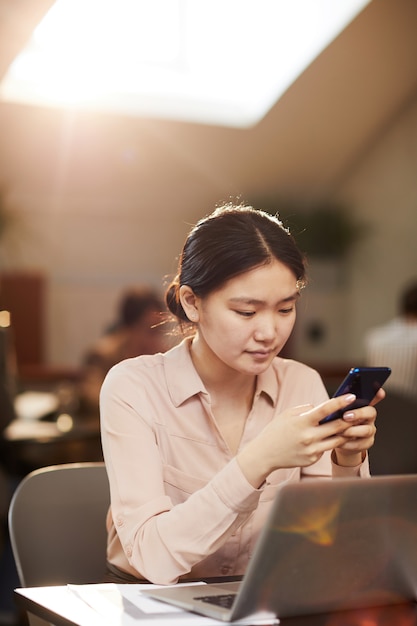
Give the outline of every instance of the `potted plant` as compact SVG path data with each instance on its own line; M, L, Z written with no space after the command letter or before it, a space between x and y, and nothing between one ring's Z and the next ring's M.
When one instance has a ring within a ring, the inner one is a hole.
M344 259L357 243L362 238L369 232L369 225L358 218L345 206L328 202L317 203L310 206L292 201L266 197L250 203L257 208L261 208L272 214L277 214L284 223L290 230L301 250L309 257L338 260Z
M288 225L300 248L309 257L338 260L344 259L357 243L368 231L368 226L360 220L356 219L344 206L318 205L317 207L313 207L308 211L300 211L295 214L291 214L286 217L284 213L280 215Z

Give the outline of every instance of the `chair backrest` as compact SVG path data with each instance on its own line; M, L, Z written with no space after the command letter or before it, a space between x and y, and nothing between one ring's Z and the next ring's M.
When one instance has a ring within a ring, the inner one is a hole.
M107 535L105 521L110 499L108 481L104 463L73 463L46 467L33 471L23 479L13 495L9 510L9 529L12 548L20 581L23 586L45 586L71 583L78 584L102 582L105 576L106 548Z
M417 474L417 401L388 389L386 398L377 405L378 413L376 423L377 430L374 445L369 452L371 475L398 474Z

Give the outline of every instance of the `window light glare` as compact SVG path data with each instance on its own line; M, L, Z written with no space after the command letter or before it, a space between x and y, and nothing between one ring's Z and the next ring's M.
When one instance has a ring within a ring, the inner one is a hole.
M241 126L251 125L258 122L301 72L370 0L224 0L57 0L33 34L28 45L10 67L0 87L0 99L45 105L78 106L136 115L161 116L193 121Z

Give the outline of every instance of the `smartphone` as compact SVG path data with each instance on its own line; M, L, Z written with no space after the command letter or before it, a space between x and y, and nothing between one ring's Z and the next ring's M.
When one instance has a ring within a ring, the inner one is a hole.
M356 400L346 407L328 415L319 422L321 424L341 418L344 412L351 409L354 409L369 405L379 389L380 389L391 374L391 369L388 367L353 367L332 397L336 397L348 393L352 393L356 396Z

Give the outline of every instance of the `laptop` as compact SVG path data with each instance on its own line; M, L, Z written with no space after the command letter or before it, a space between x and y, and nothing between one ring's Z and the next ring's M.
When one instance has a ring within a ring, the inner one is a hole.
M309 480L284 485L277 494L268 519L261 533L243 580L238 583L215 583L167 587L144 591L146 595L196 613L227 622L258 615L270 615L278 618L397 604L417 599L417 475L398 475L358 479Z

